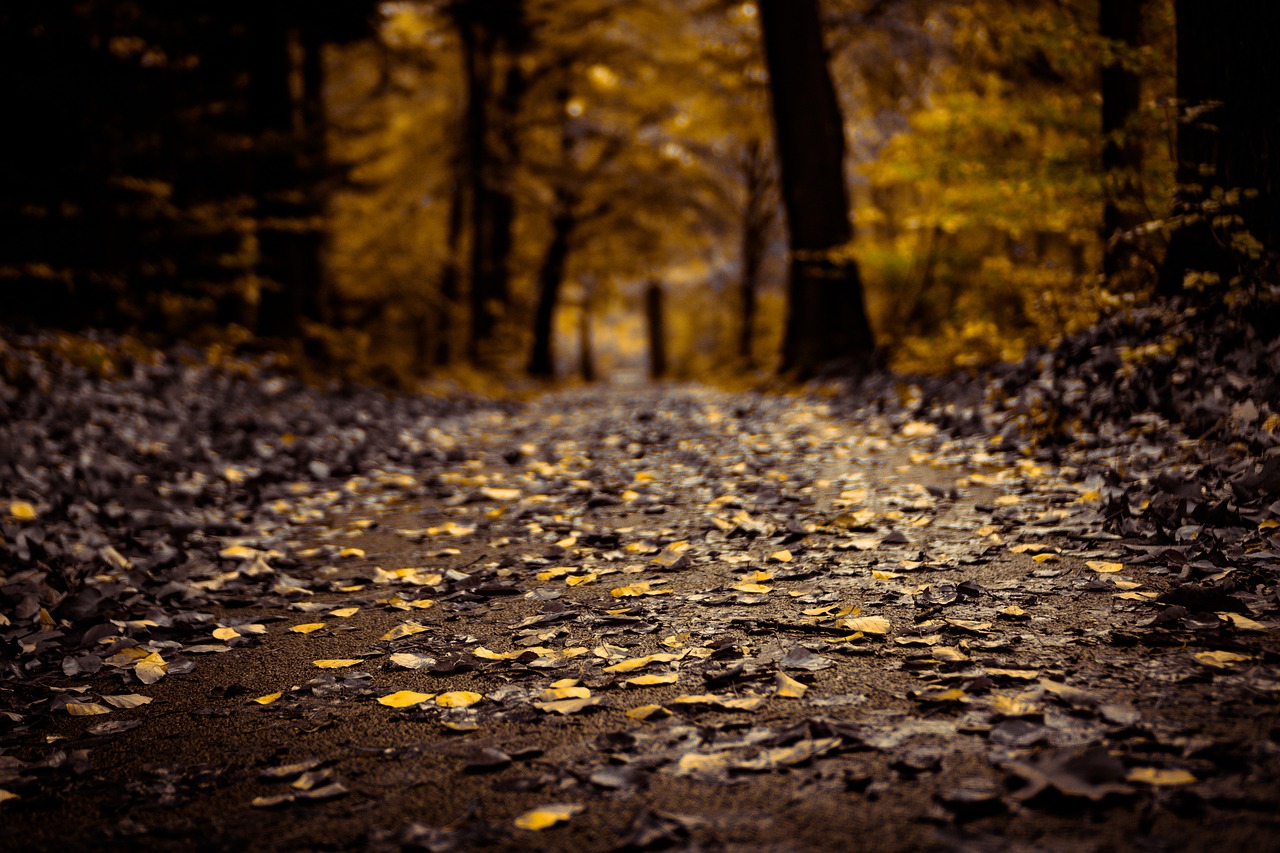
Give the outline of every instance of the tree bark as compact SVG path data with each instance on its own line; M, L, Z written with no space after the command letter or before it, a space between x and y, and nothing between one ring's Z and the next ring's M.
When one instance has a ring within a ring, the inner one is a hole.
M562 201L552 223L552 236L538 273L538 297L534 318L534 339L527 372L534 377L551 378L555 376L554 338L554 319L561 286L567 265L572 237L576 224L571 205Z
M657 281L650 281L645 292L646 321L649 349L649 376L652 381L664 378L668 372L668 361L666 347L665 312L664 307L664 293L661 283Z
M1143 223L1141 173L1143 162L1143 151L1139 136L1130 125L1140 106L1141 81L1137 73L1126 66L1123 60L1112 59L1101 68L1100 80L1103 144L1102 161L1105 198L1103 216L1103 274L1109 282L1116 281L1122 288L1131 289L1132 270L1138 260L1132 239L1123 235ZM1140 45L1141 25L1145 0L1102 0L1099 9L1099 27L1101 36L1122 52L1131 52Z
M1169 296L1181 293L1188 274L1216 277L1224 287L1280 248L1280 89L1275 82L1280 76L1280 53L1274 49L1280 34L1280 5L1236 0L1212 3L1207 0L1176 0L1177 89L1180 117L1177 133L1177 193L1174 212L1179 221L1161 269L1158 291ZM1248 248L1244 231L1261 245L1262 257ZM1219 217L1238 215L1243 223L1235 226ZM1238 204L1227 198L1239 190Z
M579 312L578 334L579 338L579 376L585 382L590 383L595 382L598 377L595 361L591 324L590 300L584 296Z
M803 378L830 371L859 372L868 368L876 344L865 310L860 270L847 251L853 237L844 172L844 141L842 117L826 61L817 0L760 0L760 10L784 203L787 215L790 250L788 306L782 369Z
M742 164L746 201L742 224L740 299L741 314L738 347L738 356L745 368L755 367L753 340L758 309L758 294L759 278L776 209L771 170L764 144L756 139L747 144Z

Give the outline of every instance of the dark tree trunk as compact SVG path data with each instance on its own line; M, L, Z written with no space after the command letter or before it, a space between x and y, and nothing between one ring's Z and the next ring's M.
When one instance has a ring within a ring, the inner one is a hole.
M803 377L830 370L860 371L866 367L874 350L874 337L867 318L859 269L846 250L853 237L844 172L844 137L840 110L827 65L817 0L762 0L760 7L783 196L787 214L791 253L788 290L788 310L782 368Z
M668 374L668 362L666 347L665 314L664 307L664 293L661 283L657 281L650 281L645 292L645 309L649 351L649 375L652 380L662 379Z
M568 261L572 236L577 223L568 200L562 200L552 223L552 236L538 273L538 295L534 318L534 340L527 370L530 375L542 378L553 378L555 374L554 339L554 319L560 291Z
M462 240L467 200L467 184L465 180L465 172L469 155L465 150L459 150L455 168L446 228L446 257L439 285L439 306L436 314L434 340L431 360L434 365L445 366L452 364L454 360L461 295L460 279Z
M740 300L741 314L738 347L738 356L744 366L750 368L755 366L753 342L758 308L758 291L759 279L776 210L771 164L764 145L757 140L747 144L742 163L746 202L742 225Z
M488 362L487 350L510 298L509 269L515 208L511 176L519 155L518 116L526 85L519 61L529 37L522 0L461 0L452 8L461 34L467 95L464 136L470 159L467 177L469 183L471 231L470 272L470 330L467 355L475 365Z
M301 177L295 149L294 104L289 82L293 70L290 52L290 34L281 12L271 5L259 7L247 29L249 77L249 118L257 149L251 184L256 207L259 279L263 282L258 309L257 332L270 337L295 337L299 332L306 281L306 241L294 226L301 212L292 199Z
M588 383L595 382L598 377L596 368L591 327L591 315L589 301L585 299L580 307L578 328L579 340L579 374L582 380Z
M332 320L331 295L325 273L325 255L328 243L328 236L324 226L329 209L329 156L327 140L328 123L325 105L324 40L320 28L308 19L302 24L302 75L301 128L303 139L300 155L303 159L301 170L307 185L306 199L307 229L300 235L303 240L303 287L302 314L307 319L328 323Z
M1101 70L1102 126L1104 141L1102 160L1105 198L1103 215L1104 275L1109 282L1114 280L1131 290L1134 268L1138 259L1132 238L1124 235L1143 222L1141 179L1143 152L1138 133L1129 125L1140 107L1140 76L1124 64L1126 57L1105 64ZM1123 53L1132 53L1139 45L1145 0L1101 0L1099 17L1100 35Z
M1263 255L1280 251L1280 90L1280 53L1275 47L1280 37L1280 4L1233 0L1212 3L1207 0L1177 0L1177 92L1180 114L1177 136L1177 178L1179 186L1174 213L1181 220L1172 237L1157 286L1161 294L1180 294L1187 276L1210 277L1226 286L1261 259L1250 249L1244 231L1260 244ZM1234 226L1220 218L1238 214L1244 224Z

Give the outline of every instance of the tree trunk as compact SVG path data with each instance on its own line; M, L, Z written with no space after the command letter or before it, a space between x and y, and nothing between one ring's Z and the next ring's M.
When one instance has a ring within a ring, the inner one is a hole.
M1280 4L1230 0L1213 4L1205 0L1177 0L1177 89L1180 117L1177 133L1177 194L1174 213L1181 220L1172 235L1157 289L1166 296L1181 293L1188 278L1226 286L1280 246L1280 85L1280 53L1274 47L1280 37ZM1238 215L1243 223L1234 225L1224 217Z
M289 33L281 14L271 6L260 7L247 29L249 85L248 107L250 128L257 148L251 181L257 223L258 275L263 284L258 307L257 332L270 337L292 337L298 333L302 297L305 248L297 232L289 227L300 213L290 199L299 182L299 171L294 149L293 119L294 105L289 83L292 70Z
M858 372L867 368L875 348L873 334L866 314L859 268L847 251L853 237L844 172L844 137L840 109L826 62L817 0L761 0L760 8L783 197L787 214L791 253L788 290L788 310L782 368L803 378L831 370Z
M1104 275L1109 282L1116 281L1124 290L1132 289L1134 267L1138 260L1132 238L1123 236L1143 222L1141 179L1143 151L1137 131L1129 126L1140 105L1140 77L1124 64L1132 58L1124 55L1105 64L1101 70L1100 81L1103 142L1102 162L1105 198L1103 215ZM1129 55L1139 46L1144 0L1102 0L1099 10L1100 35L1119 51Z
M585 297L580 307L578 328L579 338L579 373L582 380L588 383L595 382L597 378L591 328L591 316L589 300Z
M738 356L744 367L749 369L755 366L753 342L758 308L758 283L776 208L770 162L763 144L757 139L747 143L742 164L746 201L742 225L740 300L741 314L738 347Z
M649 349L649 375L652 380L664 379L668 371L665 324L664 293L661 283L657 281L651 281L647 286L645 294L646 321Z
M563 201L552 222L552 236L538 273L538 298L534 316L534 340L527 371L532 376L543 378L553 378L555 374L554 341L554 319L561 286L567 265L572 234L576 224L571 205Z

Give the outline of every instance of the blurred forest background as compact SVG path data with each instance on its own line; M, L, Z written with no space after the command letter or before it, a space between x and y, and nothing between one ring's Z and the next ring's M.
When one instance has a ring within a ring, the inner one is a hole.
M13 0L0 9L0 53L9 155L4 158L0 306L5 323L123 330L159 340L186 340L276 351L350 375L408 388L418 377L470 371L592 377L649 369L675 377L777 369L786 314L787 234L775 156L761 10L754 3L711 0L407 0L402 2L267 0L85 0L53 3ZM844 129L844 164L855 237L844 248L859 265L876 340L898 369L935 372L1008 360L1152 295L1167 245L1175 190L1177 41L1173 0L823 0L822 29Z

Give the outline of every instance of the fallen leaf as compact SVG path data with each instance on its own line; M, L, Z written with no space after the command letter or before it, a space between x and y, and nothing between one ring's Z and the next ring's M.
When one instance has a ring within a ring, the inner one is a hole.
M401 639L428 631L429 628L418 623L410 621L400 624L382 636L382 641L391 641Z
M359 611L360 607L344 607L329 612L327 615L338 618L348 618L354 615Z
M64 707L68 714L72 716L88 716L106 714L110 713L111 709L102 704L91 702L67 702Z
M641 657L624 660L616 664L606 667L604 671L609 672L630 672L644 667L654 663L666 663L679 660L681 655L666 653L659 653Z
M665 707L655 704L647 704L626 711L625 715L630 718L640 720L647 720L653 717L665 717L671 714Z
M345 668L357 665L363 663L363 659L324 659L313 661L313 665L319 668L326 669L332 669Z
M366 556L366 552L362 549L354 547L340 549L338 556L344 559L361 558Z
M221 627L216 629L212 632L212 636L216 639L221 640L228 640L238 638L242 636L236 629L228 627Z
M624 683L637 686L652 686L677 683L678 679L678 673L671 673L667 674L656 674L644 675L628 679Z
M1256 621L1236 613L1226 612L1216 613L1217 616L1230 622L1232 626L1238 630L1245 631L1263 631L1267 630L1264 625Z
M1156 786L1170 786L1192 784L1199 780L1188 771L1176 769L1163 769L1151 767L1132 768L1125 777L1127 781L1141 783Z
M887 618L880 616L868 616L866 617L853 617L844 619L839 623L839 627L855 631L859 631L865 634L885 635L891 630L891 624Z
M515 819L514 823L517 828L534 831L544 830L571 819L575 815L583 811L585 806L577 804L549 804L526 812Z
M308 634L318 631L326 627L325 623L308 623L291 626L288 630L293 633Z
M145 684L154 684L167 674L169 665L158 652L153 652L136 662L134 669L135 675Z
M153 702L153 698L144 695L136 694L121 694L119 695L103 695L102 700L107 704L119 709L129 709L149 704Z
M389 657L389 660L397 666L407 669L416 670L425 669L435 665L438 661L434 658L423 654L405 652L394 654Z
M1193 656L1197 661L1204 665L1212 668L1225 670L1233 668L1236 664L1253 660L1252 656L1226 651L1207 651L1197 653Z
M1121 571L1125 568L1121 563L1098 561L1087 561L1085 566L1094 571L1100 573L1116 573Z
M424 693L408 690L402 690L378 698L377 702L387 707L402 708L420 704L436 697L434 693ZM453 707L466 707L464 706L449 706Z
M567 699L583 699L591 697L591 691L585 687L571 685L558 687L553 686L542 691L537 698L539 702L550 702Z
M794 558L792 554L789 550L780 550L769 555L770 560L782 563L788 563L792 562Z
M793 698L798 699L802 698L809 688L808 686L792 678L784 673L780 672L776 675L775 683L777 688L775 695L785 698Z
M35 507L31 503L24 501L14 501L10 503L9 510L10 516L19 521L33 521L37 519L38 515Z
M278 691L251 699L251 701L264 706L271 704L278 700L282 697L283 693Z
M772 591L772 587L764 584L744 582L735 585L731 588L737 591L754 594L766 594Z
M442 693L435 697L436 704L441 707L454 708L467 708L479 702L484 698L481 694L467 691L452 691L450 692Z

